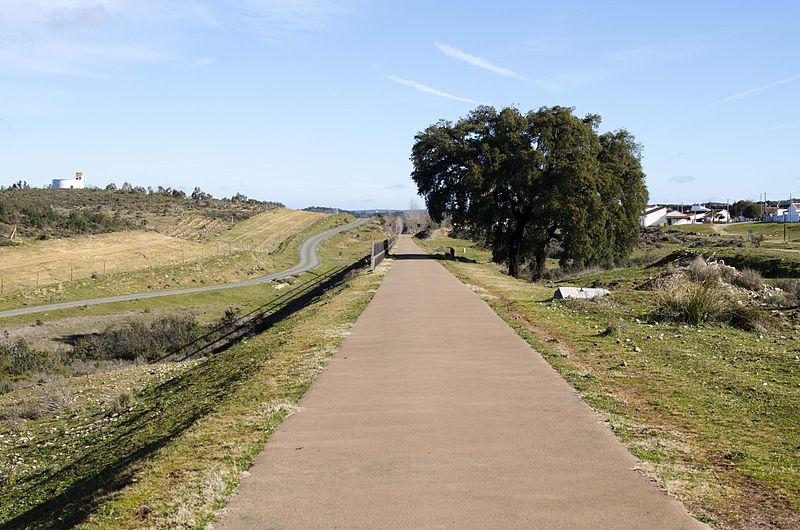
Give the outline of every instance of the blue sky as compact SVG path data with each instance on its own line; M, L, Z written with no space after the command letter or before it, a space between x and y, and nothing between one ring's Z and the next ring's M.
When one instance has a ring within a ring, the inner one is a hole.
M458 119L480 103L529 109L558 104L575 107L578 114L593 112L603 115L602 130L626 127L642 142L651 202L687 202L800 195L800 30L800 2L639 2L608 1L552 2L293 0L156 1L152 0L0 0L0 184L25 179L36 186L83 169L88 182L171 186L189 190L197 185L219 197L239 192L256 198L281 201L290 206L333 205L348 208L405 208L415 196L409 159L414 134L439 119Z

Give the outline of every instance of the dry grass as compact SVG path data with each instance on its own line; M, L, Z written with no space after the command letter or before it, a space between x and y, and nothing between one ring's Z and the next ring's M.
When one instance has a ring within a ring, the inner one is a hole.
M762 290L764 283L763 277L759 271L749 268L741 268L733 281L734 284L745 289L758 292Z
M323 214L279 208L250 218L217 235L214 239L202 243L151 231L132 231L29 242L21 246L0 248L0 271L4 293L21 292L39 287L113 274L144 270L184 263L193 263L212 257L239 251L274 252L284 242L328 217ZM225 226L221 221L195 217L181 220L170 233L196 240L203 230L217 232Z
M187 240L195 240L200 241L209 239L229 227L228 223L219 219L210 219L197 215L189 215L183 218L161 231L167 235Z
M274 250L279 244L295 234L305 231L316 223L329 216L323 214L304 211L279 208L252 217L219 234L213 241L238 246L242 248L264 248L270 251Z
M154 232L134 231L38 241L23 246L0 249L0 272L4 279L3 291L8 292L34 288L39 286L88 278L92 276L137 270L208 257L227 248L201 244L167 236Z

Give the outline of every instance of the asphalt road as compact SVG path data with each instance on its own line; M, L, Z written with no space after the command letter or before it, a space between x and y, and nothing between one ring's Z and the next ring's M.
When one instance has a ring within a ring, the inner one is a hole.
M65 302L10 310L0 311L0 318L4 318L77 307L151 298L253 286L288 277L312 270L318 267L321 262L317 253L320 244L326 239L336 234L352 229L365 223L367 219L358 219L352 222L311 236L302 243L299 252L300 260L297 265L283 271L266 276L224 284L171 290L155 291Z
M666 495L636 469L641 465L614 436L610 429L561 377L481 299L409 240L402 236L393 253L394 261L382 284L335 355L299 403L299 409L274 432L214 528L218 530L261 528L300 529L456 528L505 529L701 529L707 527L693 519L679 501Z

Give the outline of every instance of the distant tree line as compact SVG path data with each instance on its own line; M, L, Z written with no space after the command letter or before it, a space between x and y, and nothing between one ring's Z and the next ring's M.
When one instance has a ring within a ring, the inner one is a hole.
M39 234L64 235L89 234L117 231L132 228L132 223L128 220L116 215L82 209L73 209L67 212L56 210L52 205L16 198L12 196L3 198L0 202L0 223L20 226L20 234L27 235Z
M195 187L190 195L179 189L160 185L155 188L151 187L134 186L126 181L118 189L115 183L109 183L105 188L106 191L118 191L128 193L133 193L168 196L179 199L190 199L198 202L216 200L224 202L247 204L260 204L269 207L284 207L283 203L272 201L260 201L256 199L248 198L245 194L237 193L229 198L215 199L212 194L204 191L199 187Z

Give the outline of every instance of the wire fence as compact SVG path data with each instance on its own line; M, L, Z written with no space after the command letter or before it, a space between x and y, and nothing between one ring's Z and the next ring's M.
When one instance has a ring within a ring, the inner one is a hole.
M200 262L210 259L239 253L248 252L270 255L283 248L282 242L267 244L258 244L255 240L235 243L210 243L199 247L179 249L144 249L140 251L125 251L116 256L112 253L107 255L94 254L79 257L54 259L36 262L31 267L11 262L5 264L0 250L0 295L52 286L68 282L117 274L172 267L184 264Z

